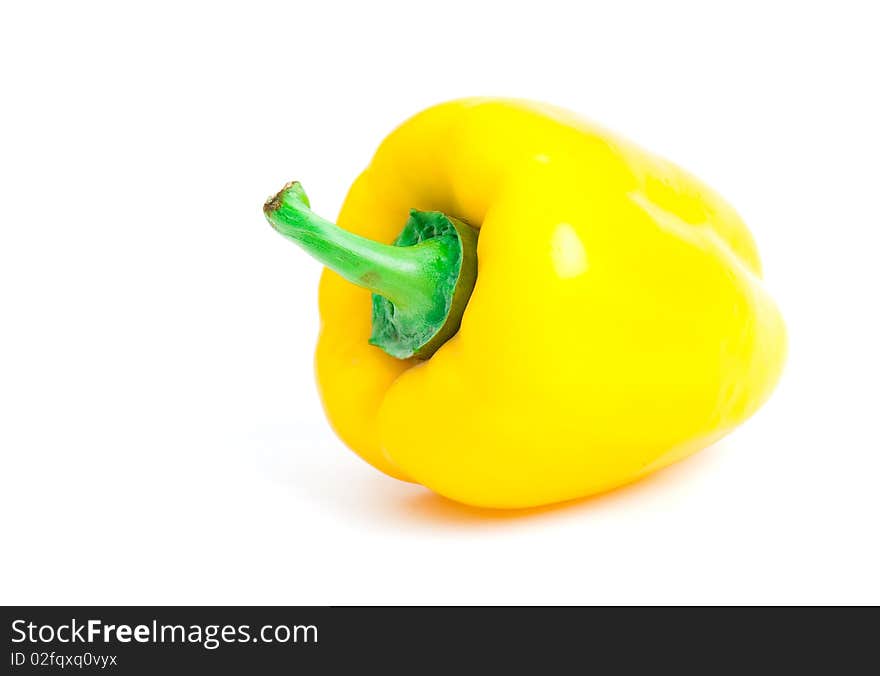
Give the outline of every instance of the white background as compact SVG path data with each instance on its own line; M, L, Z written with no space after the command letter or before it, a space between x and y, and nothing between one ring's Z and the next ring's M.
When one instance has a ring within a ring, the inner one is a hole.
M288 1L279 3L5 3L0 11L0 458L0 602L28 603L879 603L878 496L880 133L878 19L871 2L602 3L550 2L341 3ZM558 508L506 516L463 508L376 472L343 447L326 425L311 375L319 266L271 230L260 213L263 199L293 177L304 181L316 210L331 217L383 136L410 114L441 100L478 93L540 99L581 112L693 171L724 194L743 214L758 239L770 287L784 310L792 336L789 366L773 399L753 420L720 444L629 489Z

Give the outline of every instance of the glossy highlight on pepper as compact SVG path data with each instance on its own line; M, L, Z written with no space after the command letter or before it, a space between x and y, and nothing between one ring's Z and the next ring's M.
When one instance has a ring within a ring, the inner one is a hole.
M347 445L373 466L398 479L417 482L451 499L480 507L523 508L584 497L628 483L712 444L752 415L769 396L781 373L786 353L786 332L779 310L763 286L761 265L753 239L737 213L717 193L680 168L562 109L518 100L474 98L437 105L406 121L382 143L371 163L351 187L336 225L313 214L300 184L289 184L263 207L272 226L326 264L319 291L321 326L315 361L320 393L331 425Z

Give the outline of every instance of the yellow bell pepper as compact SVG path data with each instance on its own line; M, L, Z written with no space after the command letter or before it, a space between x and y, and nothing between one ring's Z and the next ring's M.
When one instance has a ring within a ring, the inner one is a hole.
M327 415L338 435L366 461L391 476L422 484L444 496L474 506L519 509L591 495L631 482L711 444L749 417L769 396L780 375L787 350L781 314L761 283L761 266L753 238L735 211L718 194L678 167L562 109L523 101L480 98L447 102L416 115L391 134L350 189L336 226L312 214L300 185L292 183L265 204L265 214L274 226L329 266L320 283L321 330L316 355L317 380Z

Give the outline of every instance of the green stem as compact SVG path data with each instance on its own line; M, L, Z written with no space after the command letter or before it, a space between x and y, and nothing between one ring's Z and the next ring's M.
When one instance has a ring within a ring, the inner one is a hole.
M299 182L292 182L264 204L264 212L271 225L281 234L293 241L315 258L350 282L373 292L373 327L369 342L398 358L428 358L457 331L476 280L476 231L466 224L439 212L411 211L409 220L393 245L380 243L351 233L312 212L307 197Z
M432 302L434 287L432 280L424 271L440 254L441 242L432 240L410 247L401 247L384 244L350 233L311 211L308 199L300 183L292 182L264 204L264 212L271 225L281 234L296 243L313 257L353 284L363 287L390 300L399 308L415 309L428 307Z

